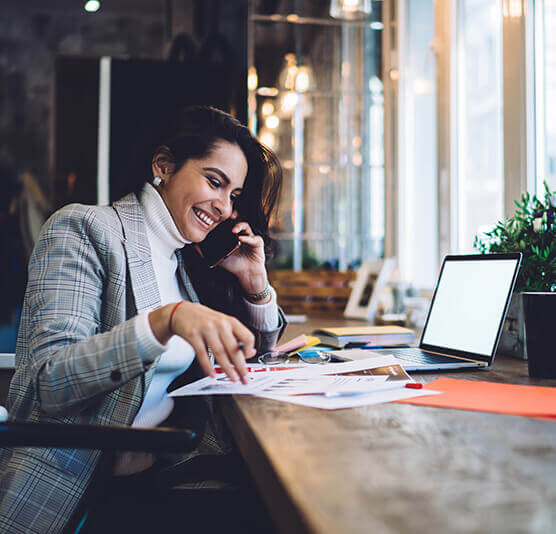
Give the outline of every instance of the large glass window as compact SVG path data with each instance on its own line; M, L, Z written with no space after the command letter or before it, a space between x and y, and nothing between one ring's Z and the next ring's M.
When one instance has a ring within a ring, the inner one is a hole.
M384 101L381 65L382 26L380 2L374 2L371 14L362 20L339 20L330 17L330 2L299 1L269 5L264 2L252 2L250 16L250 53L249 108L250 126L262 142L276 151L284 167L284 187L278 216L272 225L272 233L279 243L279 253L271 267L297 270L327 266L342 270L357 267L362 261L383 256L384 246Z
M434 0L406 0L399 11L400 35L400 79L399 164L398 212L399 228L398 249L399 265L402 277L418 287L433 287L438 267L437 190L436 65L436 60L433 47L434 39Z
M556 189L556 119L556 68L556 11L556 0L542 0L535 3L536 10L535 17L535 42L536 60L535 64L536 82L536 93L535 102L536 112L537 182L537 191L542 195L544 188L542 183L545 179L552 190Z
M461 0L457 3L456 68L457 75L456 88L456 139L451 141L457 145L455 172L453 176L452 223L454 230L452 237L452 249L459 252L472 251L474 238L477 233L490 229L503 215L504 186L503 165L502 66L502 3L498 0Z

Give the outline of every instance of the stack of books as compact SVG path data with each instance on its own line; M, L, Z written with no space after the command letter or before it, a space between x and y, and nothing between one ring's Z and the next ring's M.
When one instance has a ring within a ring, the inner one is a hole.
M396 326L358 326L354 327L323 328L313 331L313 335L319 338L321 344L330 346L336 348L343 348L347 346L384 346L405 345L415 342L415 337L413 331L407 328Z

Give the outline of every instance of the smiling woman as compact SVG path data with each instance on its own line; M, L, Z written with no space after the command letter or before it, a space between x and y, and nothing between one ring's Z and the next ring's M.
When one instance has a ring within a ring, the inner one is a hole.
M182 236L190 242L200 242L221 222L237 215L233 204L241 194L248 168L246 158L240 147L227 141L218 141L208 155L202 159L189 159L177 172L168 147L161 147L153 159L152 171L155 176L169 176L161 179L158 190Z
M168 421L193 428L204 435L200 447L205 458L232 450L212 407L185 405L177 409L166 391L174 380L187 381L206 375L214 376L215 360L232 381L247 382L245 359L273 348L286 323L268 284L265 261L270 242L267 225L277 200L281 182L280 166L274 155L253 137L247 128L228 115L208 106L186 109L179 132L168 139L161 138L138 182L130 183L132 192L110 206L67 205L46 222L31 258L16 355L16 369L9 392L10 419L17 421L56 421L64 423L113 424L152 427ZM36 451L3 449L0 454L0 531L59 532L70 520L92 479L106 476L98 451L62 451L45 448L38 459ZM231 219L240 247L212 270L189 244L202 242L218 226ZM148 473L143 481L150 489L162 463L148 454L127 454L117 457L111 473L120 477ZM29 530L29 511L32 503L34 530ZM173 467L165 461L165 473ZM133 478L134 488L142 480Z

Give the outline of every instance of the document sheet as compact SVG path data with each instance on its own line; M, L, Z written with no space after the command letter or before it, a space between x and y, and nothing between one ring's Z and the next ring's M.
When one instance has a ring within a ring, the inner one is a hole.
M290 368L286 366L267 367L251 366L248 375L248 384L234 383L221 373L215 378L206 377L173 391L170 396L183 396L225 394L248 394L296 404L328 409L335 409L372 404L425 395L434 395L434 391L429 390L407 389L406 384L413 383L412 379L392 356L386 355L365 360L336 363L306 365L302 367ZM281 369L274 373L272 369Z

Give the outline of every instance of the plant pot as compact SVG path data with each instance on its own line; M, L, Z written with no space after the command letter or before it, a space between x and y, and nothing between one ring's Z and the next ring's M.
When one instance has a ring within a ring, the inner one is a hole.
M507 316L503 326L503 330L498 348L496 354L515 358L525 360L527 359L525 349L525 329L522 293L514 293L512 296Z

